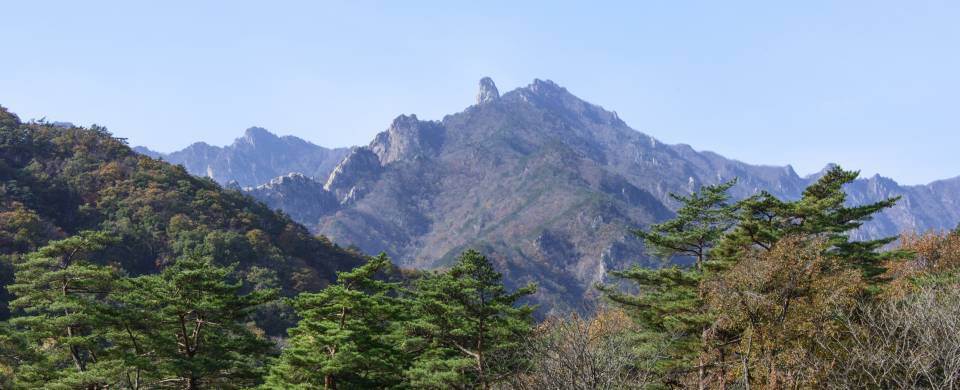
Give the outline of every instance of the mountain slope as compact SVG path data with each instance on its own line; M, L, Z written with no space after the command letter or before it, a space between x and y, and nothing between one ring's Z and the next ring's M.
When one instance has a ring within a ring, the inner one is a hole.
M314 237L302 226L236 190L225 190L213 181L192 176L182 168L135 153L120 140L114 138L103 128L83 128L24 123L0 106L0 286L10 282L13 259L44 245L48 240L60 239L85 230L106 231L120 238L120 243L99 254L97 258L133 274L156 272L184 254L197 253L208 255L221 264L237 264L236 278L246 280L252 286L278 287L289 296L300 291L317 291L333 280L337 271L351 268L360 262L359 256ZM282 332L282 318L268 318L268 331ZM0 318L6 317L7 295L0 297Z
M542 286L536 300L553 309L576 308L593 297L592 285L602 279L608 270L637 262L654 263L643 256L642 245L628 231L669 217L675 206L668 193L687 193L701 186L739 178L731 193L739 199L764 190L785 198L796 198L817 176L801 177L790 167L752 165L681 145L667 145L629 127L615 113L586 102L551 81L539 80L500 96L491 79L481 80L476 104L438 121L424 121L413 115L400 115L367 146L352 149L327 178L280 180L248 191L254 196L284 210L301 223L343 245L355 245L368 253L386 252L400 264L420 268L443 267L460 250L473 246L489 253L511 284L518 285L534 279ZM960 219L958 178L921 186L900 186L890 180L877 177L860 180L847 188L852 202L866 202L901 194L905 200L857 233L867 238L895 234L903 230L952 228Z
M345 148L329 149L292 136L279 137L262 128L253 127L247 129L243 137L237 139L230 145L223 147L212 146L202 142L195 143L182 150L167 154L159 153L143 147L134 148L139 152L155 158L161 158L172 163L183 165L191 174L209 177L222 184L235 181L241 186L253 186L265 183L278 176L296 172L317 178L326 178L335 165L344 157L349 150Z

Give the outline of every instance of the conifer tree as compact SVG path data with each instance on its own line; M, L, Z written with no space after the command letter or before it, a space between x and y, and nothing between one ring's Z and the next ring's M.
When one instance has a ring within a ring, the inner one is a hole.
M26 388L68 388L101 389L110 385L114 379L116 366L104 353L107 320L104 315L105 301L118 277L113 269L94 263L91 256L116 240L104 232L86 231L69 238L52 242L16 262L15 282L7 288L16 297L11 303L11 308L23 314L10 321L22 333L16 337L27 340L31 346L33 358L24 362L16 369L17 385Z
M301 293L292 303L301 319L289 333L288 345L271 369L264 387L274 389L378 389L397 388L403 381L403 372L410 358L400 351L399 324L407 314L398 295L399 283L381 280L391 269L391 263L384 253L351 271L338 273L336 284L316 293Z
M727 192L737 181L732 180L722 184L703 186L699 191L686 196L674 194L669 196L681 204L674 218L665 222L651 225L647 231L636 229L633 233L644 241L653 254L668 259L678 256L692 257L695 261L695 269L701 270L709 252L726 231L732 227L735 219L735 206L728 203L730 198Z
M276 291L270 290L241 294L241 284L227 282L233 268L217 266L207 257L187 256L181 258L157 275L148 275L130 279L118 301L130 311L120 324L120 330L128 332L127 337L117 336L115 342L134 352L134 357L127 362L135 366L136 376L131 382L144 383L148 387L173 387L190 390L246 388L258 384L271 349L270 343L252 330L248 322L255 307L272 300Z
M639 291L638 295L625 294L616 285L602 285L598 286L612 302L623 308L636 321L639 331L636 337L638 352L650 366L641 368L650 371L660 378L660 386L680 387L683 376L697 369L699 388L704 388L706 377L703 361L698 360L704 350L703 333L712 321L704 306L701 284L711 251L725 232L733 226L735 206L730 205L727 191L737 182L733 180L719 185L703 186L699 191L686 196L670 194L681 204L674 219L658 224L651 225L648 231L638 230L633 233L643 239L649 251L668 262L677 256L693 257L695 261L692 268L674 266L660 269L647 269L635 266L627 270L612 272L612 276L631 282Z
M858 268L866 280L876 283L884 271L883 262L891 258L905 255L899 251L881 252L881 248L894 241L896 236L864 241L851 241L849 234L871 219L873 215L893 206L901 197L893 197L869 204L849 207L845 204L847 195L843 190L843 186L854 181L860 173L856 171L847 171L835 165L816 182L805 189L800 199L796 201L783 201L765 191L738 203L740 211L737 226L720 244L720 256L729 262L748 255L744 252L752 249L769 250L782 238L786 236L825 240L827 254Z
M660 380L653 388L682 387L684 376L697 370L702 364L698 360L703 348L701 337L703 330L711 324L711 317L705 313L703 300L700 294L701 272L694 269L686 269L675 266L657 269L647 269L636 266L628 270L612 272L613 276L630 281L639 287L639 293L635 295L625 293L615 286L607 285L598 286L607 298L623 309L636 322L638 331L634 340L642 365L639 369L648 371ZM701 372L701 383L704 376Z
M536 286L530 285L509 293L502 283L502 277L484 255L474 250L469 250L460 255L454 267L447 272L434 274L421 279L416 286L413 305L414 318L406 324L407 339L404 346L417 354L412 366L407 372L411 385L418 388L447 389L489 389L497 382L526 364L520 349L522 342L532 331L532 308L528 306L516 306L519 299L534 292Z

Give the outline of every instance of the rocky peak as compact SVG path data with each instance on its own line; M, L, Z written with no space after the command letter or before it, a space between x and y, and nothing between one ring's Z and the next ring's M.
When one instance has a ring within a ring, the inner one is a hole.
M444 139L445 130L440 123L432 121L420 121L416 115L399 115L391 124L386 131L379 133L368 148L379 158L380 164L385 165L395 161L415 159L421 157L429 157L434 155L439 151Z
M477 105L492 102L498 100L500 96L497 88L493 80L489 77L483 77L479 82L479 90L477 96Z
M324 186L324 189L333 193L341 202L345 201L348 194L355 198L359 196L358 194L363 192L362 184L367 181L372 180L379 176L382 168L379 158L369 147L359 147L353 149L350 154L339 163L330 175Z
M297 184L301 184L311 182L313 182L313 180L299 172L291 172L286 175L280 176L270 180L269 182L258 187L272 188L284 185Z
M260 127L250 127L245 132L243 137L237 140L238 143L244 143L255 146L269 142L273 142L279 140L277 136L265 129Z
M313 223L323 216L334 212L338 209L340 204L335 195L324 189L322 184L301 173L294 172L272 179L268 183L253 187L243 188L244 192L265 203L271 208L285 210L297 210L298 218L306 222Z
M550 80L533 79L535 80L529 85L520 89L527 93L523 94L529 96L534 96L541 99L567 99L572 98L578 101L582 101L573 95L565 88Z
M392 121L390 127L389 125L388 131L401 131L401 129L408 129L416 127L420 122L416 114L405 115L401 114Z

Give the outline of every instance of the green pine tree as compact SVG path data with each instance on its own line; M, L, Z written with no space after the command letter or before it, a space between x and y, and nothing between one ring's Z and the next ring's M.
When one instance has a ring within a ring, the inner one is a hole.
M692 257L695 261L695 269L702 270L708 253L722 236L734 225L736 205L730 205L728 191L737 181L732 180L723 184L703 186L699 191L686 196L671 194L669 195L681 205L674 218L665 222L651 225L647 231L635 229L634 234L643 240L652 254L668 259L678 256Z
M40 358L39 351L32 348L24 332L17 331L8 322L0 321L0 389L18 389L22 387L17 384L18 371L25 364L36 361Z
M635 295L624 293L614 286L604 285L600 287L606 297L624 310L636 322L638 330L635 341L638 355L642 358L638 368L652 373L660 382L652 388L666 388L681 387L684 376L695 371L702 365L698 358L703 350L702 333L711 323L711 317L705 313L703 300L700 296L700 285L703 273L698 270L675 267L648 269L635 266L629 270L612 272L613 276L630 281L639 287L639 293Z
M264 387L274 389L379 389L398 388L403 381L403 372L409 361L409 356L401 352L399 326L406 313L402 299L398 297L399 283L381 280L393 267L384 253L351 271L338 273L337 282L318 293L301 293L292 303L301 319L295 328L290 329L288 343L281 356L272 367Z
M21 334L15 337L27 340L32 350L32 358L22 362L16 370L17 385L26 388L66 388L99 389L106 388L115 381L117 364L104 353L106 327L105 302L119 276L113 269L93 263L92 256L116 241L110 236L101 232L86 231L66 239L53 241L16 262L15 282L7 287L15 297L10 306L19 316L12 319L11 323Z
M259 382L271 350L271 344L251 326L250 319L253 312L258 306L273 300L276 290L263 290L241 295L242 284L227 282L234 269L215 265L207 257L187 256L180 259L157 275L148 275L130 279L115 299L127 310L124 315L115 318L114 339L116 347L128 351L126 362L132 369L127 371L126 382L147 387L172 387L191 390L204 388L213 389L247 388Z
M701 388L705 386L705 371L703 362L699 360L704 350L703 333L710 326L711 318L706 312L701 285L705 268L709 269L711 251L723 235L733 226L735 206L730 205L727 191L737 182L733 180L719 185L703 186L699 191L686 196L671 194L680 204L674 219L658 224L651 225L648 231L638 230L633 232L644 241L648 250L668 261L678 256L695 258L693 268L672 267L656 269L647 269L636 266L624 271L611 272L612 276L628 281L637 289L638 295L626 294L616 285L598 285L607 298L623 309L633 318L639 329L636 340L638 352L643 359L640 368L651 372L659 378L660 386L679 387L683 377L693 371L698 372L698 381Z
M488 260L477 251L469 250L460 255L454 267L448 271L427 276L418 281L413 296L413 319L406 323L407 339L404 346L418 355L407 372L411 385L418 388L443 389L488 389L507 375L524 366L527 361L518 353L522 342L532 331L532 306L516 306L519 299L534 292L536 286L530 285L509 293L502 283L502 277Z
M824 239L827 243L826 250L829 255L861 270L865 280L876 283L885 270L883 264L886 260L904 255L898 251L880 251L884 246L896 240L896 236L864 241L851 241L849 234L871 219L873 215L893 206L901 197L894 197L866 205L850 206L845 205L847 196L842 187L854 181L860 173L856 171L847 171L838 166L834 166L816 182L805 189L800 199L796 201L783 201L766 192L753 196L738 203L740 214L736 228L724 238L718 249L721 257L728 261L743 257L746 251L754 249L769 250L782 238L787 236Z

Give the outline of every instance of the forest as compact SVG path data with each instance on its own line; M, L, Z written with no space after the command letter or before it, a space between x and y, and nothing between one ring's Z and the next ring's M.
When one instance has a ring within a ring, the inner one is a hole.
M83 128L38 122L25 122L0 107L0 286L0 389L814 389L955 389L960 379L960 232L916 232L866 242L850 239L859 226L898 201L897 197L852 207L842 189L859 175L835 166L793 201L762 192L738 201L727 194L734 181L673 196L680 206L672 219L633 231L646 244L646 255L662 258L662 267L611 270L607 283L594 286L603 298L592 313L559 315L537 320L526 298L538 287L509 288L485 254L466 249L449 268L433 271L400 270L384 255L368 256L310 235L305 228L239 192L188 174L183 168L137 154L102 127Z

